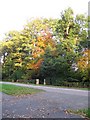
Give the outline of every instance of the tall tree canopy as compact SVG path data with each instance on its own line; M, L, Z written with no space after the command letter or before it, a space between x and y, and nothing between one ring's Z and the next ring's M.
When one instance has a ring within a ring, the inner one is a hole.
M2 72L3 76L3 79L15 79L13 80L21 79L42 78L42 79L47 78L45 79L50 78L52 84L56 83L58 85L60 81L67 81L68 78L78 79L78 81L87 81L89 80L88 75L88 64L88 54L86 58L85 56L87 52L87 55L89 50L87 44L87 39L88 35L87 28L88 23L87 16L83 15L78 15L74 16L74 11L70 8L68 8L61 13L60 19L45 19L47 18L32 19L29 21L27 23L24 27L22 31L11 31L7 34L6 35L5 39L1 42L2 47L0 48L1 50L1 57L3 60L2 66L3 70ZM82 73L83 75L80 74Z

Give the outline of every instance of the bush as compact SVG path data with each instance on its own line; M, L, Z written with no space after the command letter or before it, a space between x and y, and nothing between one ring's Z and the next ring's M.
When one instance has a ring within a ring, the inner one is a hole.
M28 80L28 83L35 84L36 84L36 79L32 79Z
M46 79L46 84L49 85L61 86L72 87L87 87L85 88L90 87L89 82L83 82L78 80L74 78L70 78L70 77L66 79L61 77L51 77L53 78L49 77L47 78Z
M64 84L64 80L66 79L62 78L57 77L59 78L55 77L51 77L53 78L49 77L47 78L46 79L46 84L49 85L62 86Z

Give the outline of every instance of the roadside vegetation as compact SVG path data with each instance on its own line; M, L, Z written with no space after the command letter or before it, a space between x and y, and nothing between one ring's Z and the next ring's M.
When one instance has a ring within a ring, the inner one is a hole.
M69 113L72 113L80 115L88 119L85 120L89 119L88 120L90 119L90 108L86 109L82 109L78 110L68 110Z
M85 90L89 91L90 89L89 87L85 88L87 87L80 87L68 86L62 86L58 85L60 86L50 85L38 84L38 85L34 83L25 82L21 82L21 84L29 84L33 85L40 86L52 87L61 88L74 89L81 90ZM18 83L18 82L17 81L17 83ZM20 83L20 82L19 81L19 83Z
M18 83L31 85L41 86L51 87L62 88L72 89L81 90L85 90L90 91L90 88L89 87L85 88L87 87L80 87L68 86L62 86L58 85L60 86L50 85L39 84L37 85L34 81L34 83L29 82L25 81L26 82L16 82L18 85ZM6 82L11 80L7 80L4 82Z
M6 94L11 95L20 96L24 95L28 95L35 94L39 92L43 92L43 90L31 88L27 87L23 87L14 85L6 84L0 84L0 91L1 91Z
M45 86L50 87L63 88L74 89L81 90L85 90L89 91L90 89L90 88L86 88L78 87L72 87L74 86L70 87L64 86L60 86L48 85L46 85L40 84L38 85L36 86L38 86L41 85L39 86ZM33 85L35 85L34 83Z

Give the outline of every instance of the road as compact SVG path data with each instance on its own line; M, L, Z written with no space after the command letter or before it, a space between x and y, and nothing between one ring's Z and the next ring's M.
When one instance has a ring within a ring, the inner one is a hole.
M25 117L37 118L81 118L81 116L68 113L67 110L70 109L75 110L79 109L88 108L88 91L84 90L69 89L65 88L48 87L44 86L38 86L34 85L22 84L18 83L4 82L4 84L14 84L20 86L29 87L33 88L42 89L46 91L44 92L33 95L24 96L23 98L7 95L3 93L2 96L2 113L3 113L2 115L5 119L5 117L10 118L10 117L13 118ZM2 83L1 81L0 83Z

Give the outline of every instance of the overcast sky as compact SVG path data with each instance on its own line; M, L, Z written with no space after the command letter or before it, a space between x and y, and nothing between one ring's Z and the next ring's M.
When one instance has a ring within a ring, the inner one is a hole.
M33 17L37 18L35 17L44 17L48 18L50 17L54 18L58 18L60 17L60 13L61 11L67 9L65 8L71 7L74 11L75 14L82 14L86 13L87 15L88 11L88 3L90 0L0 0L0 39L2 39L5 33L6 33L11 30L20 30L24 27L23 26L29 18Z

